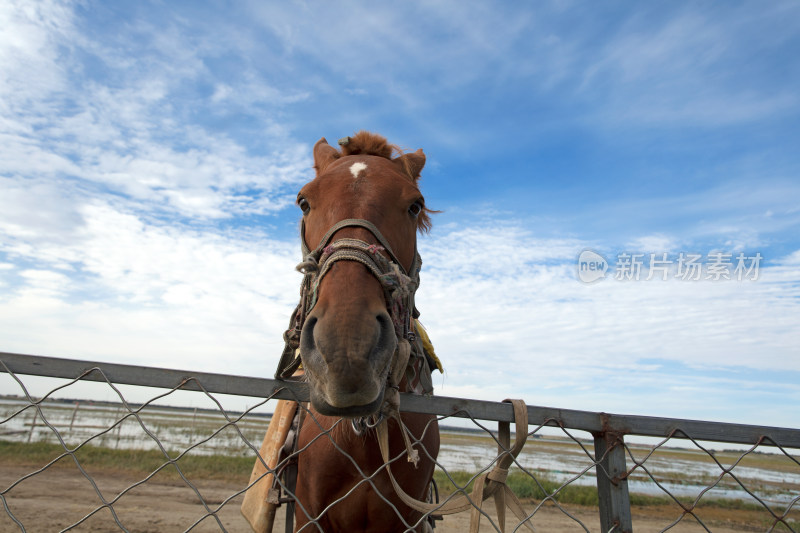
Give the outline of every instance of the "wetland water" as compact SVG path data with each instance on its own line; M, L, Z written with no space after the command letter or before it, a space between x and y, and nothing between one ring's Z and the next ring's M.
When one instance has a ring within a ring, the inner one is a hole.
M228 424L220 411L149 405L139 413L142 424L132 414L117 423L128 412L121 405L80 402L46 402L42 404L45 421L24 401L0 398L0 439L21 442L59 442L56 434L47 424L54 427L67 446L74 447L88 439L92 445L114 448L158 449L159 443L165 450L180 452L200 442L190 454L255 456L249 444L258 449L269 421L268 414L248 414L233 426ZM791 458L765 447L739 461L731 472L717 481L723 471L711 457L688 441L675 439L650 454L643 466L636 468L629 478L630 492L651 495L666 495L665 491L682 498L694 499L707 487L714 485L702 498L754 499L743 487L766 503L787 504L800 497L800 470L796 450ZM596 484L592 442L537 435L529 438L517 464L534 476L565 483L592 486ZM489 468L496 455L496 442L484 433L453 431L443 428L438 463L449 472L459 471L476 472ZM717 451L714 456L726 469L734 465L744 452ZM645 445L629 444L630 452L639 462L653 450ZM236 420L240 415L228 413L230 420ZM634 463L629 455L627 461L629 469Z

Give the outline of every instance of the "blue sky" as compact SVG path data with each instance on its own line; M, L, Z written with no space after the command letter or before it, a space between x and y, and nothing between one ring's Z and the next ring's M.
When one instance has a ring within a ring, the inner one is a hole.
M534 3L403 2L393 4L273 2L11 2L0 8L0 350L271 377L300 281L296 192L312 177L310 149L321 136L333 141L362 129L375 131L404 148L426 150L422 187L428 205L439 210L432 233L419 239L424 265L418 304L447 372L435 381L439 394L497 400L513 395L535 405L800 427L800 100L800 6L794 2ZM640 280L614 280L615 261L621 252L666 255L676 269L679 253L761 255L757 280L680 280L647 280L647 262ZM610 261L607 278L587 285L579 280L576 258L588 248Z

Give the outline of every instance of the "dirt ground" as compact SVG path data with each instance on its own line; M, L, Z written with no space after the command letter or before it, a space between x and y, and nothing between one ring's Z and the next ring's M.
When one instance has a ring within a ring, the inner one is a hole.
M8 490L9 486L31 471L30 467L1 465L0 470L0 503L5 503L16 519L24 525L24 530L31 533L59 531L77 522L102 504L91 483L74 468L53 468L23 481ZM119 521L131 532L155 533L184 531L205 515L206 511L196 493L180 480L155 478L132 489L112 504ZM565 532L600 531L597 509L582 507L565 508L578 522L554 507L543 508L535 514L533 525L540 532ZM647 508L645 512L634 511L633 525L636 533L662 531L681 516L677 508ZM734 512L717 510L714 514L701 514L705 524L714 532L766 531L767 522L760 527L742 525L743 517ZM241 488L229 482L192 481L212 511ZM90 472L100 491L108 501L141 479L127 475L99 472ZM238 510L243 496L238 496L226 503L218 513L219 519L225 530L234 533L251 531ZM102 509L70 531L91 532L105 532L120 531L109 508ZM436 525L436 533L466 532L469 528L469 512L447 517ZM668 531L690 533L707 531L691 517L687 517ZM224 531L213 517L207 517L191 530L198 532ZM0 532L23 531L0 507ZM280 508L274 529L275 533L284 531L283 512ZM484 517L481 531L497 531ZM493 502L486 502L485 509L493 509Z

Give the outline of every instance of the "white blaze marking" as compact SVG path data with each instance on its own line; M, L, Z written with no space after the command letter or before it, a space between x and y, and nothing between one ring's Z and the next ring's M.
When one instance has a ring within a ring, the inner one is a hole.
M350 170L350 171L353 176L353 178L358 178L359 173L367 169L367 165L365 163L361 162L356 162L351 165Z

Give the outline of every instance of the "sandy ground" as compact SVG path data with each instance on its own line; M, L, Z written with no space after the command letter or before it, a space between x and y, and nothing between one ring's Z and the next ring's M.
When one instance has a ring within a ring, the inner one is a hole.
M23 481L7 491L8 486L30 472L31 467L0 466L0 490L7 506L28 533L59 531L77 522L103 504L89 481L73 468L53 468ZM131 532L176 532L186 530L205 515L206 511L196 493L180 480L154 478L128 492L112 504L119 521ZM534 525L539 532L576 532L600 530L597 509L569 506L568 511L574 519L555 508L543 508L534 516ZM191 531L202 532L250 532L249 526L239 512L242 496L237 496L223 505L218 514L220 524L212 517L206 517ZM645 515L634 513L634 529L637 533L663 531L681 515L676 508L664 509L650 508ZM212 511L242 488L228 482L192 481ZM100 491L107 500L113 500L119 493L140 480L127 475L99 472L90 472ZM101 509L70 531L108 532L121 530L108 507ZM737 518L724 512L718 516L703 518L713 532L766 531L767 525L759 528L727 525ZM466 532L469 528L469 512L444 518L437 526L436 533ZM688 517L668 531L690 533L707 531ZM23 531L4 510L0 508L0 532ZM279 509L274 532L284 532L283 510ZM481 524L481 531L497 531L485 517ZM493 509L493 503L487 502L484 509Z

